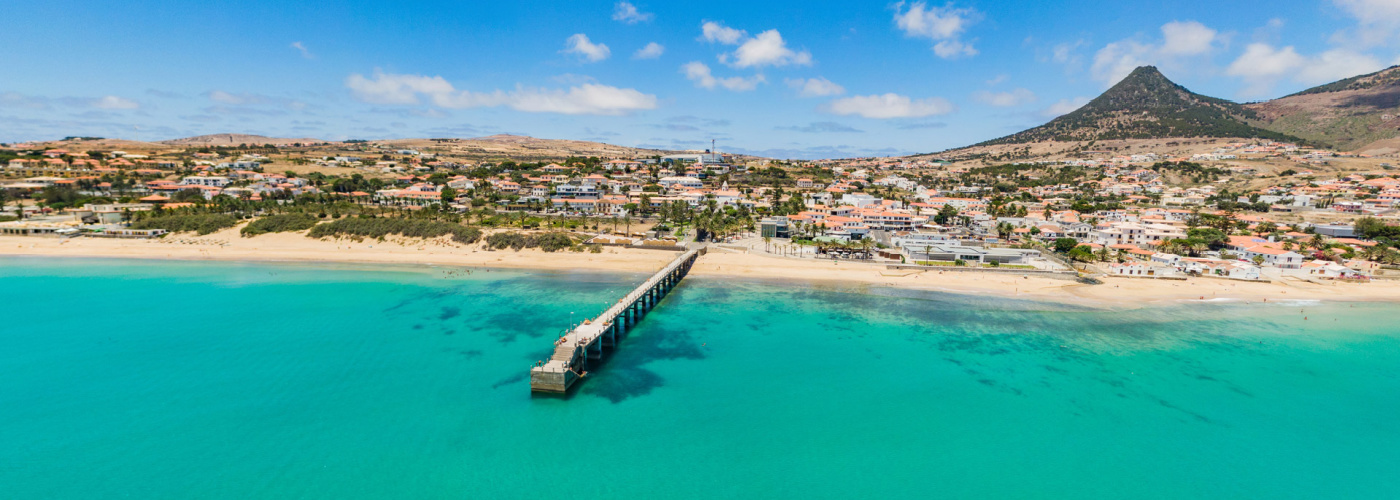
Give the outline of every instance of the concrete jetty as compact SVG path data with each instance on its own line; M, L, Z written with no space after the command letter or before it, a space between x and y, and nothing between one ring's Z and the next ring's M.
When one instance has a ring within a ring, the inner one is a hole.
M673 288L684 278L696 260L705 250L701 248L686 251L668 264L600 315L575 327L555 342L555 349L550 359L537 362L530 372L531 390L535 392L566 393L575 382L586 375L589 359L601 359L605 348L615 349L620 337L634 326Z

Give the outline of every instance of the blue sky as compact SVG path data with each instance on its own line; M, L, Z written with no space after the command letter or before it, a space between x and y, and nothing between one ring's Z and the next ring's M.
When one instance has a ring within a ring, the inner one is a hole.
M1123 1L1039 2L650 2L344 2L328 5L263 0L188 2L160 1L82 2L52 1L9 4L0 42L0 141L43 140L78 134L156 140L223 132L332 139L478 136L505 133L672 149L703 148L716 138L720 150L802 158L905 154L963 146L1037 125L1097 95L1138 64L1156 64L1172 79L1200 93L1242 101L1265 99L1395 64L1400 57L1400 0L1336 0L1127 2Z

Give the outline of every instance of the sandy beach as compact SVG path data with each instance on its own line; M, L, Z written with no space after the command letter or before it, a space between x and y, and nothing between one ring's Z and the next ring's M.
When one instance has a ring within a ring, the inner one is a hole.
M692 275L767 280L806 280L849 285L880 286L1024 298L1099 307L1126 307L1199 301L1327 300L1332 301L1400 301L1400 281L1322 284L1293 279L1262 284L1218 279L1164 280L1105 278L1105 285L1087 285L1067 280L1020 274L928 271L916 272L890 270L880 264L775 257L713 249L693 268ZM463 246L446 241L393 238L386 241L312 240L299 233L283 233L244 238L233 229L202 236L185 233L154 240L126 240L89 238L67 239L8 236L0 238L0 256L79 257L203 260L407 264L614 272L648 272L664 265L676 256L675 252L607 247L601 252L485 251L480 244Z

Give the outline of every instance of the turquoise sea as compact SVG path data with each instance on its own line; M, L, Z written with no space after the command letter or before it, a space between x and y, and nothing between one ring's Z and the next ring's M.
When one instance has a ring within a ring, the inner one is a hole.
M592 316L643 277L635 275L263 264L3 258L0 272L0 497L21 499L476 498L890 498L1374 499L1400 497L1400 306L1389 304L1190 304L1112 311L952 294L687 278L569 398L531 397L526 372L570 320Z

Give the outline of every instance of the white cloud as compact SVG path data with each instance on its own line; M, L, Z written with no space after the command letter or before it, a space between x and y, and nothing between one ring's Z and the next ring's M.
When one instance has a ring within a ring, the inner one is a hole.
M480 93L456 89L441 76L387 74L377 70L371 79L359 74L352 74L346 80L346 85L358 101L374 104L412 105L420 104L420 96L426 97L431 104L444 108L505 107L525 112L601 115L623 115L635 111L657 108L657 97L640 91L592 83L584 83L566 89L542 89L519 86L513 91L496 90L491 92Z
M1077 65L1082 59L1077 50L1081 46L1085 45L1086 41L1080 40L1072 43L1061 43L1054 46L1051 50L1050 60L1058 64L1071 65Z
M747 36L746 32L724 26L718 22L708 21L702 24L702 34L701 39L708 42L729 45L734 45L738 44L740 40Z
M295 49L299 51L302 57L313 60L314 56L304 44L302 41L297 41L290 44L290 47Z
M967 44L957 40L945 40L935 44L933 51L940 57L946 59L953 59L964 56L971 57L979 53L971 44Z
M1152 63L1154 47L1130 40L1124 40L1117 42L1110 43L1096 53L1091 68L1091 74L1093 78L1102 82L1108 87L1125 78L1134 68Z
M1024 88L1018 88L1011 91L1005 92L1000 92L978 91L973 94L973 99L982 103L997 107L1013 107L1035 102L1038 97L1031 91Z
M1082 107L1091 100L1087 97L1078 97L1071 99L1062 99L1052 104L1047 108L1041 111L1041 115L1047 118L1054 118L1074 111Z
M584 84L567 90L531 89L519 88L515 91L507 94L506 105L518 111L555 113L575 115L619 115L634 111L654 109L657 107L657 97L632 89L626 89L597 84Z
M41 97L26 95L11 91L9 92L0 92L0 108L48 109L50 108L50 99Z
M420 103L418 95L441 96L450 95L455 91L452 85L440 76L433 76L389 74L376 71L373 80L358 74L349 75L345 83L357 100L373 104L408 105Z
M687 79L695 83L698 88L713 89L718 87L737 92L754 90L761 83L766 81L763 75L756 75L750 78L738 77L718 78L714 77L709 67L700 61L693 61L682 66L682 73L686 75Z
M845 93L845 89L840 85L832 82L822 77L807 79L788 79L784 82L790 87L798 90L798 97L822 97L840 95Z
M1334 49L1322 53L1310 59L1309 63L1302 68L1294 79L1307 84L1320 84L1378 71L1385 67L1381 62L1372 56L1344 49Z
M278 98L268 96L249 93L243 93L235 94L219 90L215 90L208 93L207 97L212 101L224 104L237 105L256 105L279 104L291 106L295 102L288 99Z
M1005 82L1009 80L1009 75L1005 74L1000 74L993 78L986 81L986 85L991 86L995 86Z
M1298 54L1292 46L1277 49L1267 43L1256 43L1248 45L1245 52L1228 67L1226 74L1247 79L1268 79L1280 77L1295 71L1306 63L1305 58Z
M629 25L652 20L655 14L641 12L630 2L623 1L616 3L612 19Z
M51 109L56 105L75 108L89 108L107 110L128 110L139 109L141 106L139 102L129 99L113 95L97 98L75 97L60 97L56 98L26 95L15 92L0 92L0 108L11 108L45 110Z
M579 33L569 37L566 42L566 49L562 52L576 54L589 62L597 62L606 59L610 56L610 49L604 44L600 43L594 44L590 40L585 34Z
M1163 55L1176 56L1187 56L1204 54L1211 51L1217 38L1217 31L1195 21L1189 21L1183 22L1175 21L1162 25L1163 41L1160 51Z
M1396 35L1400 30L1400 1L1392 0L1335 0L1331 2L1356 19L1358 24L1355 28L1336 32L1331 39L1335 43L1357 49L1361 49L1394 44Z
M907 36L928 38L938 40L955 38L964 32L969 25L975 22L980 15L973 9L961 9L953 7L951 3L944 7L938 7L928 8L925 2L920 1L912 4L907 12L903 10L903 3L896 5L895 21L898 27L905 32Z
M810 53L806 51L795 51L787 47L779 32L775 29L763 32L752 38L746 40L731 54L722 55L720 60L733 67L738 68L797 65L801 66L810 65L812 58Z
M1227 67L1226 74L1242 79L1247 85L1241 93L1247 96L1258 96L1267 94L1278 80L1289 78L1296 82L1311 85L1320 84L1376 71L1385 67L1380 61L1371 56L1345 49L1333 49L1312 57L1299 54L1293 46L1278 48L1266 43L1255 43L1249 45L1243 54Z
M1387 22L1396 23L1400 22L1400 3L1393 0L1333 0L1333 2L1357 18L1365 20L1369 19L1378 22Z
M634 59L655 59L664 54L665 47L655 42L651 42L634 53L632 57Z
M928 7L924 1L912 3L906 12L903 2L895 5L894 22L908 37L925 38L938 42L932 47L936 55L946 59L977 55L977 50L969 43L962 42L959 38L969 27L981 19L981 13L971 8L957 8L951 3L941 7Z
M906 96L890 93L880 95L855 96L833 100L823 108L826 112L838 115L856 115L873 119L912 118L946 114L957 110L953 104L942 98L912 99Z
M111 95L96 99L92 106L101 109L136 109L140 107L139 103L133 100Z
M1137 67L1145 65L1159 65L1180 67L1190 60L1211 54L1222 41L1217 31L1195 21L1172 21L1161 26L1162 40L1157 43L1128 39L1110 43L1095 53L1091 69L1091 76L1109 86L1115 84Z

